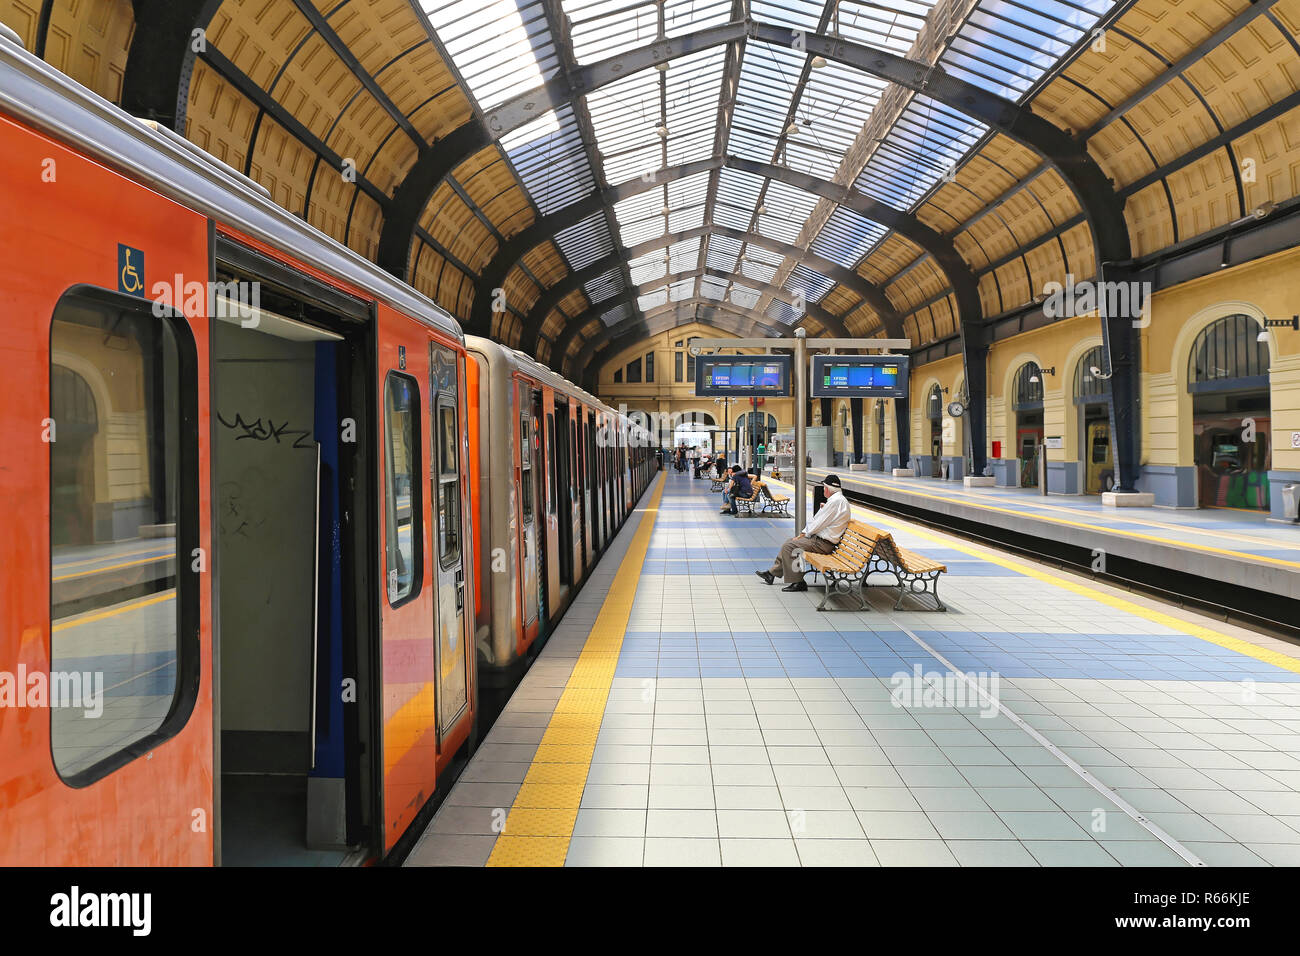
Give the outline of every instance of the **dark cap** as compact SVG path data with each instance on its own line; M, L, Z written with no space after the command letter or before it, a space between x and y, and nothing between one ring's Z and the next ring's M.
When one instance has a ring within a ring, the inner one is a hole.
M841 487L840 479L835 474L829 474L824 478L822 483L836 487Z

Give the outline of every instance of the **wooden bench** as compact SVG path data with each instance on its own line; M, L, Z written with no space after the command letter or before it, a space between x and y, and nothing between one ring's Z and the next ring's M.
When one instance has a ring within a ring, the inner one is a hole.
M804 552L803 559L807 565L826 579L826 593L817 610L824 610L833 594L855 595L860 603L859 611L869 609L863 591L870 574L884 572L894 575L899 594L894 610L901 609L904 598L909 594L920 595L928 593L934 598L936 610L948 610L936 593L938 577L947 570L945 565L899 546L889 533L859 521L851 521L836 550L826 555Z
M789 507L789 497L773 493L766 482L761 482L760 487L763 498L763 513L777 514L788 517L790 516Z
M823 576L826 582L825 594L817 609L824 611L831 598L837 594L856 597L859 603L858 610L869 610L863 589L863 585L875 562L883 541L892 541L889 534L858 521L851 521L835 550L827 554L803 552L803 560L810 568Z
M721 492L725 486L725 479L721 477L713 476L711 480L710 492Z
M756 479L751 478L751 495L747 498L732 495L732 502L736 507L738 512L745 514L752 517L755 513L754 509L756 504L760 503L760 490L762 483Z
M933 597L936 610L947 611L946 607L937 594L938 577L948 569L941 563L925 557L916 552L903 548L893 541L891 536L888 544L881 549L880 563L869 571L887 571L894 575L899 589L899 595L895 605L896 610L900 609L906 594L922 595L928 593Z

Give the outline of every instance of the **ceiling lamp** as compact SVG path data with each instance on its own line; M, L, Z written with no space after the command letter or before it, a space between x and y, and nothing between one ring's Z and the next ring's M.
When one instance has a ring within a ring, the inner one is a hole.
M785 131L786 135L795 135L798 131L798 124L792 121L787 127Z
M670 215L671 211L670 206L665 205L661 207L660 214L664 216Z
M666 72L669 68L669 62L663 62L656 64L655 69L660 72Z
M669 134L669 130L667 126L661 123L654 128L655 133L661 138L667 138Z
M767 208L765 204L760 204L756 210L756 214L761 216L766 214Z
M810 64L813 69L821 69L827 67L827 60L822 56L819 55L814 57Z

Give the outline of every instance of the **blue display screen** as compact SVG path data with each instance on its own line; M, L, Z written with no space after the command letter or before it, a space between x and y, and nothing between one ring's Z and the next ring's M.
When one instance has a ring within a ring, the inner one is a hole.
M778 391L782 388L782 365L761 363L727 364L707 363L706 374L706 385L711 388L754 389Z
M823 376L823 385L835 388L863 388L892 389L898 387L900 371L899 365L831 365L826 366Z

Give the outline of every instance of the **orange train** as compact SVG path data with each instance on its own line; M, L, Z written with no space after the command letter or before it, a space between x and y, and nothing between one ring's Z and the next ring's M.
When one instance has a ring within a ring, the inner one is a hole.
M0 865L174 865L368 862L392 853L437 791L453 759L474 745L481 682L511 686L648 485L655 467L642 435L605 405L520 354L471 338L438 306L273 203L262 188L171 133L130 117L0 36L0 283L6 398L0 416L0 731Z

